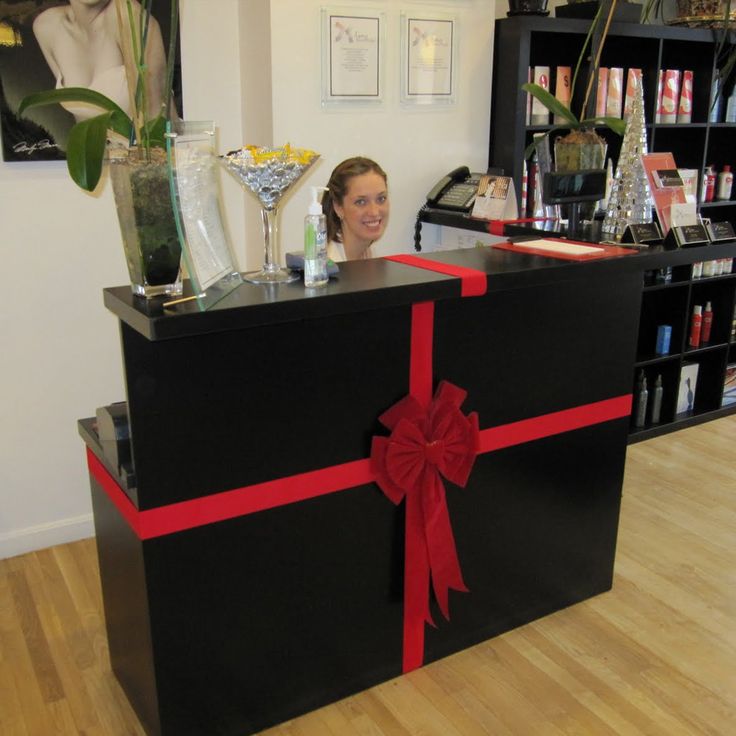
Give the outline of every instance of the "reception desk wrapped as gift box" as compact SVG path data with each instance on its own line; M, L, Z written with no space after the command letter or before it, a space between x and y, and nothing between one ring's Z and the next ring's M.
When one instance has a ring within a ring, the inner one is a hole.
M324 292L306 292L299 283L268 288L244 284L216 307L202 314L192 303L171 310L133 298L125 287L105 290L105 304L119 317L133 467L119 469L105 456L92 419L79 422L88 455L111 665L148 733L166 736L233 736L251 733L395 676L610 588L630 409L631 372L643 278L626 257L581 264L485 248L424 257L346 263Z

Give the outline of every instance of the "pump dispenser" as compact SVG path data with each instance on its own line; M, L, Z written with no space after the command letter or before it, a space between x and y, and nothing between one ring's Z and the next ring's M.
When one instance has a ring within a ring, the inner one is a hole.
M311 193L312 198L304 223L304 282L306 287L319 287L324 286L328 283L326 236L326 219L319 200L319 191L326 191L325 187L311 186Z

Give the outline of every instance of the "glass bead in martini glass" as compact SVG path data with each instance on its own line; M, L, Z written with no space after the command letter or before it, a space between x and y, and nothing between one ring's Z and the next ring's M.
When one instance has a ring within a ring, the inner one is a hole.
M305 149L293 148L287 144L279 148L248 146L229 152L221 157L222 162L228 172L240 183L242 187L256 196L261 206L264 237L264 264L261 270L243 274L244 279L253 283L283 283L297 280L300 275L281 267L278 237L278 206L284 194L294 186L319 157L317 153Z

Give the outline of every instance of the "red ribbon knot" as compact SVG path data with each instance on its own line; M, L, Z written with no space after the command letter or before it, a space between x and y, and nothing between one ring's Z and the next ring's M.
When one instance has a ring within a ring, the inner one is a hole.
M424 621L433 624L429 608L429 577L442 614L449 620L449 589L467 592L460 568L445 495L444 478L461 487L466 485L478 448L479 429L477 413L464 416L460 409L467 392L447 382L441 382L429 406L425 408L414 396L408 395L379 417L379 421L391 431L390 437L374 436L372 441L371 466L381 491L396 505L406 498L406 532L405 603Z

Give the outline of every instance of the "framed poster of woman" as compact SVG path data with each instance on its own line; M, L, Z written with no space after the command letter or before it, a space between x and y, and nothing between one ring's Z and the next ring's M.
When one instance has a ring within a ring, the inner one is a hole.
M66 140L70 129L75 122L99 113L97 108L78 104L66 106L54 105L30 108L22 117L17 114L19 103L28 94L54 88L85 87L98 91L115 101L129 113L129 101L117 15L116 0L0 0L0 133L3 161L64 160ZM162 97L170 29L171 0L145 0L144 5L151 7L152 17L148 33L147 62L153 83L151 87L150 104L155 106ZM178 52L174 78L174 97L177 110L181 115L180 75ZM140 8L139 0L129 0L136 8ZM123 10L129 1L125 0L121 4Z

